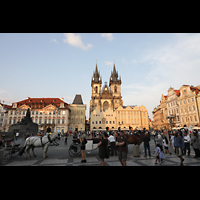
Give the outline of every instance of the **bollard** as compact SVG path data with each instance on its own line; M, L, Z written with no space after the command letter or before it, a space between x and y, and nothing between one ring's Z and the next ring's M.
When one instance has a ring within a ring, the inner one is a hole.
M133 145L133 156L136 157L140 157L139 150L139 145Z

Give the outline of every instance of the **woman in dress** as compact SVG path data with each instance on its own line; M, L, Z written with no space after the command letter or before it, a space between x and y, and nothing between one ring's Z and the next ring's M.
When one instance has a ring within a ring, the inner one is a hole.
M100 141L98 145L99 149L99 156L101 160L102 164L102 166L106 166L104 160L104 158L108 158L108 153L107 149L108 143L108 138L107 140L108 136L106 132L104 132L102 140Z
M86 158L85 149L85 144L87 143L86 136L84 133L81 137L80 141L81 145L82 161L80 162L85 163L86 162Z

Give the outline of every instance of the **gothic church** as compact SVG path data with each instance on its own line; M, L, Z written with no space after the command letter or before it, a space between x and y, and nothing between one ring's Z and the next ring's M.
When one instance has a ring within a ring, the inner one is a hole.
M111 73L109 84L109 88L106 81L105 84L101 90L102 78L100 77L100 73L99 73L97 68L97 64L96 63L96 68L91 81L92 93L90 104L90 114L96 108L97 108L101 111L104 111L110 108L114 111L115 109L121 105L122 107L123 105L123 103L121 93L121 78L122 77L118 78L118 72L116 71L115 64L114 65L113 70Z
M121 83L122 85L121 77L118 77L118 72L117 72L114 64L111 74L109 82L109 87L106 81L104 85L101 89L102 80L96 64L96 68L93 74L91 82L92 92L90 103L90 131L102 131L107 130L128 130L138 128L142 129L144 128L149 129L149 121L147 109L143 105L139 107L139 106L134 105L127 106L123 106L123 102L121 94Z

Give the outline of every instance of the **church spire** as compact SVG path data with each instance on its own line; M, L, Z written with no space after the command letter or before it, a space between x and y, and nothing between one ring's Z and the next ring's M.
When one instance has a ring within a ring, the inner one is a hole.
M121 81L122 80L118 79L118 72L116 71L115 62L113 66L113 71L111 71L110 81L109 82L109 87L111 83L120 83L121 85Z
M96 67L94 73L93 71L92 81L91 79L91 84L94 83L101 83L101 81L100 72L99 72L97 67L97 63L96 62Z

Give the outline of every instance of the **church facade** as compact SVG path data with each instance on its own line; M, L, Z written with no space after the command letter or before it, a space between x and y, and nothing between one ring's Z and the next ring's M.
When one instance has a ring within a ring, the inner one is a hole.
M118 76L118 73L114 64L111 74L109 82L109 87L106 81L102 88L102 79L98 70L97 65L93 74L91 82L92 92L90 103L90 131L97 130L118 130L119 128L122 130L126 130L138 128L144 128L148 129L149 127L148 112L144 106L137 107L139 106L123 106L123 102L121 94L121 83L122 85L121 77Z

